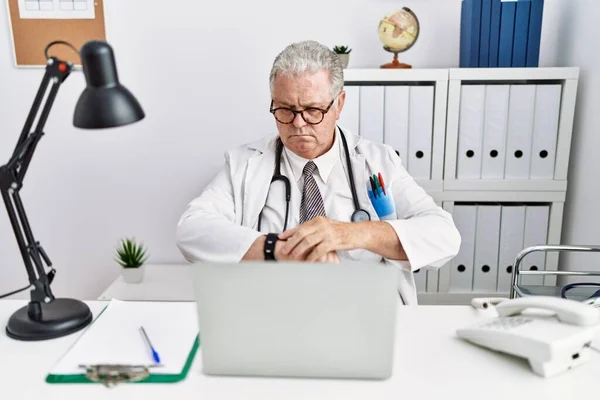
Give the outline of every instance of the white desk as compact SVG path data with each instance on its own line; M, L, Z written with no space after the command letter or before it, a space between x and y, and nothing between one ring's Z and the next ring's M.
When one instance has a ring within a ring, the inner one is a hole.
M398 313L398 330L394 373L393 377L385 381L371 381L262 378L207 377L201 374L200 351L185 381L175 384L125 384L109 389L97 384L45 384L45 375L81 333L45 342L21 342L12 340L5 335L4 326L12 312L27 303L19 300L2 300L0 304L0 321L2 328L0 335L0 398L15 399L111 399L203 399L342 399L346 400L405 399L512 399L577 400L593 398L599 392L600 354L593 354L589 363L553 378L545 379L533 374L527 363L518 359L475 347L456 338L454 332L458 327L475 322L477 318L494 315L493 311L479 311L467 306L436 306L400 307ZM93 301L88 303L95 317L106 302ZM593 344L598 348L600 340Z
M191 270L192 264L147 264L145 271L143 281L139 283L131 284L124 282L121 275L99 296L98 300L110 300L114 298L122 300L170 301L193 301L194 297Z

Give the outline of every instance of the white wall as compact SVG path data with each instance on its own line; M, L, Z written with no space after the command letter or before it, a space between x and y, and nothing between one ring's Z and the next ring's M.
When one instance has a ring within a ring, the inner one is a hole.
M329 45L347 44L353 48L349 67L378 67L393 57L383 50L377 36L377 25L383 15L402 6L411 7L420 18L422 30L418 44L400 59L418 68L458 67L459 50L460 0L310 0L294 3L273 0L205 2L191 1L105 0L107 39L113 45L122 82L137 95L148 117L136 125L103 132L81 132L71 126L73 105L84 86L82 74L76 71L63 85L26 179L22 194L34 232L45 248L59 273L53 286L55 295L89 299L97 297L119 272L112 258L112 251L120 238L131 235L144 240L151 250L151 262L179 262L183 261L174 244L175 225L185 204L196 195L221 165L223 152L233 145L254 139L275 129L269 112L268 75L273 58L291 41L314 39ZM10 155L43 74L41 69L15 69L13 61L7 12L0 6L0 163L4 163ZM6 213L0 211L0 294L26 284L26 276ZM541 66L551 66L557 57L555 24L559 17L556 4L567 0L547 0Z
M558 46L562 51L557 55L557 65L562 66L576 65L581 68L570 164L569 184L563 231L564 244L600 245L600 186L597 179L600 163L599 151L600 147L600 53L597 46L598 19L600 15L600 3L596 0L578 0L560 3L561 21L556 27L556 34L559 39ZM560 258L563 268L573 270L591 270L600 271L600 253L572 253ZM570 278L565 281L580 281L582 278Z

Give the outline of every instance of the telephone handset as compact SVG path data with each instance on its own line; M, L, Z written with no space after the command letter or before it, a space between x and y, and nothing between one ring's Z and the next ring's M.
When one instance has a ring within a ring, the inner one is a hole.
M589 346L594 339L600 335L600 314L598 309L574 300L542 296L529 296L500 302L494 306L499 318L493 318L469 327L458 329L457 336L477 345L527 359L532 369L535 373L544 377L549 377L565 371L588 361L590 357Z

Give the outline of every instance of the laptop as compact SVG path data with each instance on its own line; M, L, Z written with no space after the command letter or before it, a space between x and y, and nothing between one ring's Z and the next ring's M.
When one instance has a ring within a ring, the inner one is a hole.
M341 264L281 262L262 262L198 263L193 264L194 287L197 304L203 374L210 375L315 378L386 379L393 374L396 315L399 298L397 288L397 271L395 267L379 263L350 262Z

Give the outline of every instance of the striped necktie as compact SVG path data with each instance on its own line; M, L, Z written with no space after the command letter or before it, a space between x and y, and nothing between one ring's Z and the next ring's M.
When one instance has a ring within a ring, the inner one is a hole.
M317 167L314 162L310 161L305 166L303 170L304 182L303 192L300 210L300 224L310 220L318 216L326 216L323 199L322 198L318 187L313 175Z

